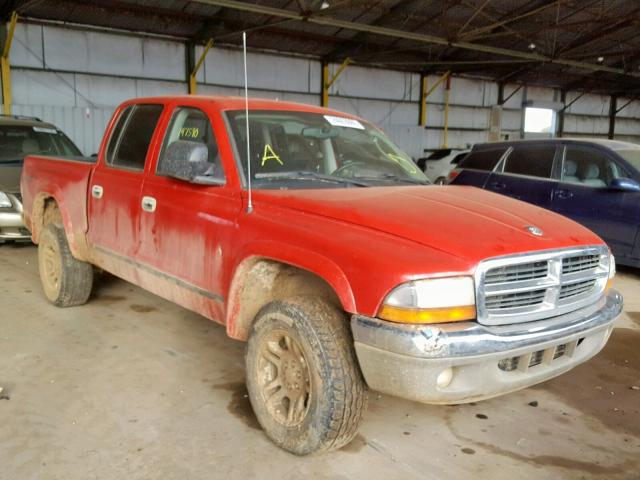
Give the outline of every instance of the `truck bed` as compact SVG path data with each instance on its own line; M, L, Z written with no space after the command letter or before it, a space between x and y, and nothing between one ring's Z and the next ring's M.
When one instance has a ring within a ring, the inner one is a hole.
M38 243L39 227L43 219L31 218L35 202L45 202L49 199L54 199L59 206L65 229L69 238L71 250L77 254L79 238L83 238L88 228L87 213L87 198L89 181L96 159L89 157L60 157L31 155L25 158L21 179L21 191L23 199L25 225L32 233L33 242Z

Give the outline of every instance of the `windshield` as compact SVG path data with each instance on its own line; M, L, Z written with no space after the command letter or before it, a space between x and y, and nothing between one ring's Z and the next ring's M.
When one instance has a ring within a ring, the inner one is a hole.
M9 162L22 161L25 156L33 154L69 156L78 156L82 155L76 146L60 131L52 127L38 126L16 126L2 125L0 128L0 162Z
M637 149L617 150L617 153L621 156L637 170L640 171L640 148Z
M256 188L323 188L421 184L428 184L428 180L408 155L403 152L380 131L365 123L344 117L302 112L269 110L265 111L250 111L249 122L252 185ZM227 114L245 176L247 175L246 120L245 111L229 111Z

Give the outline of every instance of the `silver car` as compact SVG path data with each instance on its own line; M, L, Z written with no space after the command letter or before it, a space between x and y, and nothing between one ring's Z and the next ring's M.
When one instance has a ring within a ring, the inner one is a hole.
M25 227L22 220L22 204L20 192L20 177L23 161L26 156L31 154L44 155L81 156L81 152L63 132L53 125L32 117L0 115L0 244L10 240L17 241L30 241L30 233Z

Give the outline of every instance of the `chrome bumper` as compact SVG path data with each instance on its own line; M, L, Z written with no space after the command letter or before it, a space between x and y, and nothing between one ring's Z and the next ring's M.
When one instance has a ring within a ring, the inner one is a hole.
M351 322L357 356L364 376L371 389L425 403L464 403L496 396L530 386L561 374L592 357L604 347L613 327L613 323L622 311L623 300L618 292L612 290L595 305L546 320L503 326L487 326L472 322L431 325L409 325L393 323L374 318L354 315Z
M0 208L0 243L10 240L17 241L31 241L31 235L25 226L22 217L22 205L17 196L11 194L7 194L14 205L10 208Z

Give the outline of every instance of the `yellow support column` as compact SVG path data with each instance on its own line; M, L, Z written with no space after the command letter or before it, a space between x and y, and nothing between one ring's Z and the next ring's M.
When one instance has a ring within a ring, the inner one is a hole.
M327 62L322 62L322 104L321 102L322 107L328 107L329 99L329 92L330 88L347 66L351 63L351 59L348 56L342 63L339 67L335 73L332 78L329 78L329 66Z
M9 58L12 41L18 17L17 13L13 12L11 16L10 22L6 37L2 54L0 58L0 70L2 85L3 109L3 113L7 115L11 114L12 95L11 94L11 75Z
M197 74L203 63L205 59L207 54L213 45L213 39L209 39L205 46L204 50L190 75L189 76L189 94L194 95L197 91L197 82L196 78Z
M445 87L445 98L444 121L443 141L442 148L448 148L448 127L449 107L450 93L451 81L450 76L447 76Z

